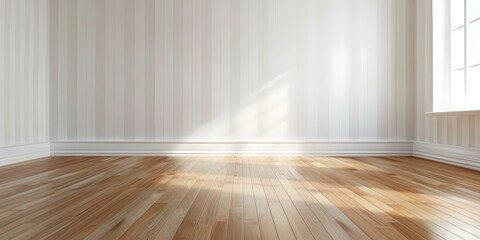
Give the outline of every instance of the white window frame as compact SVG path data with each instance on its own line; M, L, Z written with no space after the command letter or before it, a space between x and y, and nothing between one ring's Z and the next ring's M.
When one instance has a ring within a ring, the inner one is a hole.
M480 20L480 17L469 21L469 0L436 0L432 2L433 32L433 91L433 112L453 112L457 113L462 111L469 112L480 111L480 107L476 106L473 109L468 101L469 95L468 86L469 82L468 78L470 68L477 66L478 64L470 66L468 50L469 48L469 32L470 24ZM452 36L454 31L464 28L464 57L464 63L463 68L453 69L451 64L452 52ZM453 98L452 94L452 74L456 71L460 71L463 70L463 76L464 89L463 98L461 101L463 106L461 109L452 107ZM463 1L464 5L464 12L463 25L454 29L451 24L452 17L451 14L451 1Z

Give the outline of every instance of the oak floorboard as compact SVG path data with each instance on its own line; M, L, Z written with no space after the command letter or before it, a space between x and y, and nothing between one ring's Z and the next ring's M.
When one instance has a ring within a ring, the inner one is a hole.
M235 165L233 184L232 195L230 207L229 217L227 231L227 239L237 240L238 239L244 239L244 232L243 209L243 188L242 179L243 175L242 174L243 168L239 157L234 157L235 159L234 165Z

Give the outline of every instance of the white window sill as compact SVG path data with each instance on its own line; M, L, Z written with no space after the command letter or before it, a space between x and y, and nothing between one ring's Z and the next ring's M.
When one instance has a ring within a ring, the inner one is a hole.
M466 110L462 111L445 111L431 112L427 112L426 115L430 117L445 116L467 116L480 115L480 110Z

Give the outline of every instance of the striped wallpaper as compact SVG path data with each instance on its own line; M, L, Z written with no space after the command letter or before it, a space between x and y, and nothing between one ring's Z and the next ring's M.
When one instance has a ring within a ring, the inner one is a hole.
M48 141L48 105L49 51L49 0L0 0L0 147L14 146Z
M425 116L425 112L431 112L433 104L432 89L433 76L432 75L432 35L431 31L432 27L431 16L432 13L431 8L432 0L417 0L417 26L416 43L417 49L416 58L417 88L416 139L418 141L435 143L474 148L480 148L480 116L449 116L429 117Z
M132 0L51 0L51 34L50 131L52 140L223 141L355 141L412 140L415 134L414 25L415 0Z

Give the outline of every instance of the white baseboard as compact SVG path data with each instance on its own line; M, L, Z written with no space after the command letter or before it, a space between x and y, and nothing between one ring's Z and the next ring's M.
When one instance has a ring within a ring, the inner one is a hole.
M0 148L0 166L50 156L138 156L171 155L306 155L331 156L414 156L473 169L480 170L480 149L467 148L455 146L412 141L360 142L234 142L160 142L134 141L130 142L122 141L56 141L49 143L40 143Z
M445 145L432 143L420 142L413 142L413 156L429 159L430 160L442 162L467 168L478 170L480 170L480 149L468 148L449 145Z
M35 159L50 156L50 143L46 142L38 143L0 148L0 166L17 163L21 162Z
M412 144L410 141L388 142L268 142L237 142L181 142L177 143L169 142L106 142L102 141L82 142L55 141L51 143L51 156L89 156L132 155L222 155L296 155L361 156L393 156L406 155L411 156L412 148Z

